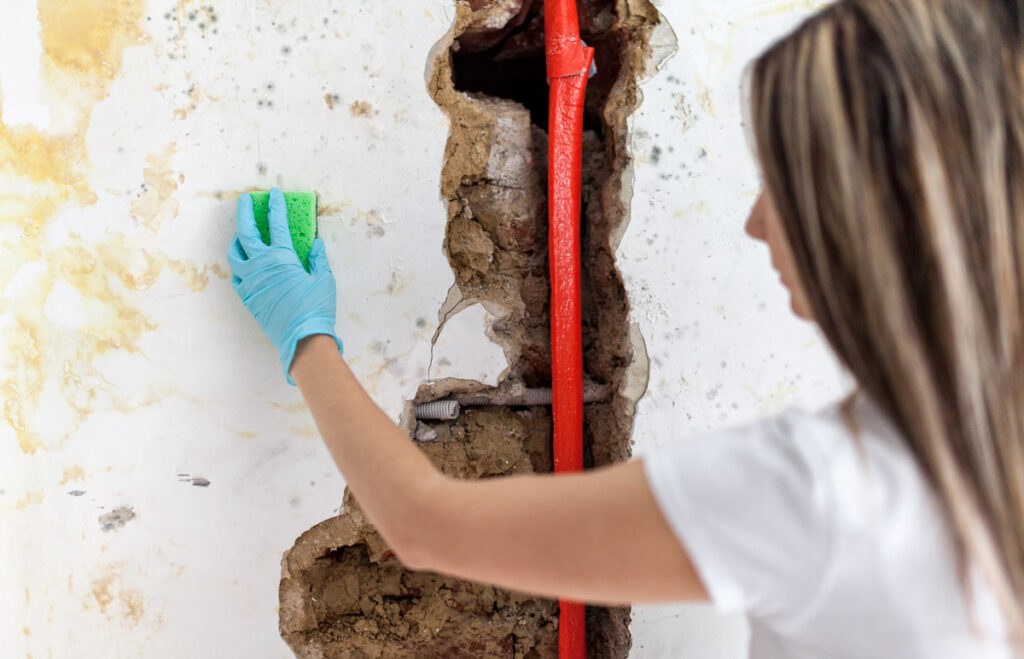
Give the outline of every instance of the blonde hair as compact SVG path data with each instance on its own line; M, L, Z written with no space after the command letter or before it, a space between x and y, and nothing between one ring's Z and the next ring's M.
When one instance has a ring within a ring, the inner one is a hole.
M963 569L969 560L979 567L999 600L1015 644L1024 626L1024 316L1024 61L1022 42L1023 8L1020 0L841 0L823 10L761 56L752 67L750 118L765 184L779 214L811 311L838 355L868 394L899 428L948 513Z

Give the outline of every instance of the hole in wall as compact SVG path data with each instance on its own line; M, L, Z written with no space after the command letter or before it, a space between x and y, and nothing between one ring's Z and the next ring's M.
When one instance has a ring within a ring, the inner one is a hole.
M551 409L543 406L491 406L468 408L454 421L416 422L413 405L454 393L520 393L524 388L551 387L546 193L548 88L545 83L542 0L459 0L453 31L435 48L428 90L451 120L440 189L449 210L444 245L456 282L439 316L441 322L469 304L481 303L497 318L489 333L505 352L509 367L497 387L453 379L422 384L403 418L404 427L441 470L460 479L551 472ZM436 575L406 571L389 552L347 491L342 514L307 531L285 555L281 594L281 634L298 657L479 656L557 656L557 603ZM660 17L648 0L578 0L582 38L596 50L597 74L589 81L584 118L581 242L584 368L586 384L608 385L614 396L584 406L584 463L591 468L628 458L635 398L624 391L634 359L625 290L614 262L615 244L628 219L623 193L629 165L626 119L639 103L637 83L649 56L648 40ZM630 648L629 607L587 607L588 657L627 657Z

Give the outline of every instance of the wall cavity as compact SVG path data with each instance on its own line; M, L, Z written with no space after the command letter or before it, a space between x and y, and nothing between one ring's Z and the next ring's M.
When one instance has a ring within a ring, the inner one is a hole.
M456 280L441 311L435 343L447 319L472 304L482 304L496 319L488 334L502 349L509 365L495 387L455 378L425 383L407 406L402 425L441 470L460 479L552 471L550 407L469 407L456 421L416 422L413 405L454 393L515 394L531 387L551 387L546 189L547 109L541 0L458 0L454 29L436 47L429 65L429 92L452 121L441 180L441 193L449 208L444 246ZM282 560L280 633L299 657L497 656L538 657L557 656L557 603L436 575L404 571L346 491L342 514L305 532ZM630 167L626 119L639 104L637 81L651 61L649 42L660 16L648 0L578 0L582 38L596 50L597 74L589 82L585 111L582 238L584 371L587 384L603 386L614 394L585 406L584 438L585 466L596 467L628 458L634 405L646 385L646 355L638 332L628 324L629 304L615 262L615 248L627 222ZM587 607L588 656L626 657L630 648L629 608Z

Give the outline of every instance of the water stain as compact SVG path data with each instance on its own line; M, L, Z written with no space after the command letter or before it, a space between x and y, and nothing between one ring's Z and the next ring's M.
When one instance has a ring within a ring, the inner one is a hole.
M148 166L143 169L144 192L131 203L131 211L150 231L157 232L165 221L177 216L179 207L178 201L172 197L178 186L178 181L170 162L179 149L173 141L163 149L147 156Z
M184 106L174 109L172 115L175 120L184 120L195 111L204 98L213 101L220 100L216 97L212 97L201 90L197 85L193 84L186 93L187 99Z
M274 401L267 402L270 406L288 413L298 413L307 411L307 406L303 400L297 400L292 403L282 403Z
M747 15L752 18L761 18L779 15L782 15L796 11L806 11L818 9L826 5L828 0L788 0L784 2L778 2L776 1L761 3L767 5L758 9Z
M84 470L81 466L76 465L65 469L59 484L64 485L72 481L84 480L86 474Z
M126 47L143 42L145 37L140 25L144 4L138 0L77 0L71 3L64 0L37 0L38 14L41 27L40 35L46 64L90 86L101 96L105 96L106 88L120 70L123 52Z
M306 423L304 424L295 425L288 427L291 433L296 436L304 438L319 438L319 430L312 424Z
M200 267L188 261L174 259L163 254L155 244L148 248L140 239L130 240L123 234L108 234L104 240L92 246L74 244L47 251L35 260L25 259L24 253L12 255L36 274L10 298L4 313L13 319L3 335L7 349L0 362L7 374L0 384L3 400L3 417L18 434L20 448L30 454L41 448L49 448L78 428L87 416L99 408L120 408L110 385L93 367L97 358L114 349L137 354L142 336L158 327L140 310L134 292L144 291L154 285L165 270L176 274L195 293L205 288L213 275L224 279L228 273L221 263ZM34 431L47 382L57 384L70 419L57 440ZM47 303L59 283L78 294L84 317L78 326L70 327L51 321L46 312ZM4 256L21 248L4 246L0 250Z
M0 230L0 289L5 291L4 317L7 322L2 338L7 349L0 358L0 392L3 418L16 434L23 453L52 448L72 435L88 415L102 408L126 411L126 404L93 366L97 357L114 350L138 353L140 338L157 327L142 311L137 293L151 287L165 271L179 276L194 293L206 287L212 277L227 278L229 272L220 264L199 265L165 255L154 234L177 215L177 202L172 196L180 182L169 166L176 149L173 143L150 156L143 172L146 190L130 207L141 223L140 231L130 234L108 232L89 241L63 231L61 247L51 248L45 238L48 226L66 212L98 202L90 180L90 166L85 137L95 105L105 98L120 70L125 49L149 40L141 26L144 4L141 0L38 0L45 83L59 103L53 107L62 131L48 134L28 125L8 126L0 121ZM51 298L58 309L71 303L81 311L75 322L57 322L46 310ZM50 420L46 433L39 430L41 420ZM43 394L56 388L60 400Z
M104 574L91 582L89 593L91 600L87 599L83 604L83 608L88 610L93 601L100 612L113 621L119 619L138 626L145 613L144 603L140 592L124 586L119 564L107 568Z
M84 141L84 129L69 135L48 135L31 126L23 125L9 127L0 122L0 179L4 182L5 194L0 206L0 224L14 224L21 230L22 244L29 256L39 256L39 240L42 228L60 207L69 201L74 201L83 206L95 203L97 198L86 182L82 164L85 160Z
M23 510L31 505L37 505L43 502L44 496L44 490L42 489L32 492L28 492L13 505L16 510Z

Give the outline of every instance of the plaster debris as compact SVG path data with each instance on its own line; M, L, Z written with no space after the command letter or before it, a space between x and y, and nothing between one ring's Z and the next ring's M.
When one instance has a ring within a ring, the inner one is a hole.
M126 525L127 522L136 518L136 514L132 506L119 506L112 511L103 515L99 516L99 522L101 527L104 532L116 530Z
M420 442L428 442L436 440L438 436L437 431L425 424L418 424L415 435L415 439Z
M487 337L487 333L494 319L479 302L450 317L443 327L434 346L433 361L428 376L434 379L453 378L477 381L495 387L509 366L501 347Z

